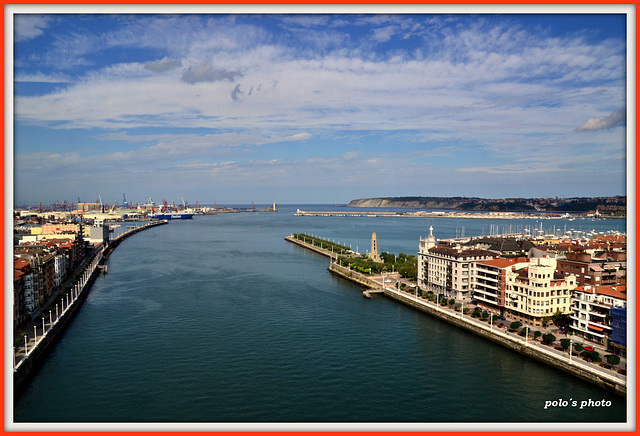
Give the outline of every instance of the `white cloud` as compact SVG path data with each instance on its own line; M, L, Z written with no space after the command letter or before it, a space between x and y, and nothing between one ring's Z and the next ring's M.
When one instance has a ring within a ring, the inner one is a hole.
M609 129L619 126L624 124L626 120L626 109L621 109L615 111L609 115L604 117L596 118L592 118L588 120L575 130L579 131L587 131Z
M43 15L21 14L16 14L14 17L14 36L16 41L25 41L33 39L43 34L52 19L52 16Z
M165 57L158 61L145 63L144 66L145 69L153 72L163 72L168 71L181 66L181 61L171 60L167 57Z

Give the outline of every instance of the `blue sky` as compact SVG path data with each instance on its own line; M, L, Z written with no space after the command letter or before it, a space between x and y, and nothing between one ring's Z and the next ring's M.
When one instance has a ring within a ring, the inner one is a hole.
M587 14L527 13L486 14L374 13L227 14L102 14L33 14L14 8L14 203L35 204L62 201L121 201L123 192L131 202L143 202L148 198L207 203L346 203L355 198L385 196L474 196L487 198L626 195L627 34L624 8Z

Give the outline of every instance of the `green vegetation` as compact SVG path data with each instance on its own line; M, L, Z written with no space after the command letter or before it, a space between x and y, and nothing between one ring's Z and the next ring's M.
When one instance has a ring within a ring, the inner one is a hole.
M383 272L390 273L393 271L397 272L404 278L410 281L417 281L417 266L418 262L416 256L412 256L401 253L397 256L384 252L379 255L384 262L374 262L367 255L353 256L340 256L337 261L339 265L344 266L349 265L350 268L365 274L380 274Z
M331 251L336 254L346 254L350 252L350 248L330 241L328 241L305 234L293 234L293 237L298 240L311 244L320 248L325 249Z
M567 350L570 346L570 339L561 339L560 342L560 346L561 346L563 350Z
M545 343L550 345L551 344L556 341L556 337L552 334L551 333L547 333L547 334L542 335L542 341Z
M607 358L607 362L612 365L617 365L620 363L620 359L618 356L612 355L608 355Z

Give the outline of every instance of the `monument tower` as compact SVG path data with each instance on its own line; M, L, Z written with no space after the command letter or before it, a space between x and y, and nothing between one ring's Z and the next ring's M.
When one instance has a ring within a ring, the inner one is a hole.
M373 232L372 235L371 241L371 245L370 258L375 262L382 262L382 260L378 254L377 247L377 237L375 232Z

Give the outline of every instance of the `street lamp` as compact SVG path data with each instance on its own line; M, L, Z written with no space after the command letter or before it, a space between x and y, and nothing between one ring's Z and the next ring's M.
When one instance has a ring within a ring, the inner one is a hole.
M570 339L569 357L569 359L570 363L572 360L572 349L573 351L572 343L572 339Z

